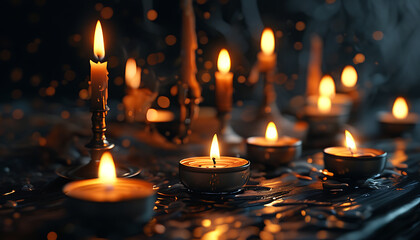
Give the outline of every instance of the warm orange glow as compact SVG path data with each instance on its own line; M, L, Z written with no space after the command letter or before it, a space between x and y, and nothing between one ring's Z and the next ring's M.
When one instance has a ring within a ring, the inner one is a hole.
M402 97L398 97L395 101L392 109L392 113L395 118L399 119L403 119L407 117L408 113L408 106L406 100Z
M273 31L269 28L265 28L262 34L261 41L261 49L264 54L269 55L273 54L275 47L275 40Z
M350 150L352 154L356 152L356 150L357 150L355 141L353 137L349 131L345 130L346 143L346 147Z
M116 172L114 162L112 156L109 152L105 152L102 156L100 161L99 168L99 177L100 181L107 184L111 184L115 182L117 180L116 176Z
M141 68L137 67L136 62L133 58L129 58L126 63L125 80L128 87L135 89L139 88L141 80Z
M324 96L320 96L318 99L317 105L320 112L325 113L327 113L331 111L331 101L329 97Z
M270 141L277 141L278 139L278 133L276 127L276 126L273 122L269 122L269 124L268 124L266 129L265 138Z
M219 72L224 73L228 73L231 67L231 62L229 54L227 50L226 49L222 49L219 54L217 63L218 69Z
M333 79L330 75L326 75L321 79L319 87L319 95L322 96L330 97L331 98L335 96L335 84Z
M103 33L100 21L98 19L96 26L94 37L94 55L95 55L97 59L101 60L103 59L105 55L105 51L104 42Z
M210 152L210 158L211 160L215 159L217 163L217 160L220 160L220 155L219 146L218 142L217 135L215 134L212 141Z
M353 87L356 85L358 77L357 73L354 67L350 65L347 65L343 70L341 77L342 84L346 87Z

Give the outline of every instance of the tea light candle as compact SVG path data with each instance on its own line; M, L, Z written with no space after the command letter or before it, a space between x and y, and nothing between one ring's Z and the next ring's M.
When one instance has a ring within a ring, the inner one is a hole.
M275 44L275 39L274 34L272 29L268 28L267 28L262 32L260 47L261 45L261 52L259 52L257 58L258 56L259 68L260 72L266 72L270 71L274 69L276 64L276 55L274 54Z
M333 176L339 178L347 178L355 180L361 180L369 178L381 173L384 169L386 165L386 159L387 153L381 150L369 148L357 148L353 137L348 130L345 131L346 143L346 147L331 147L324 149L323 153L324 157L324 164L326 169L334 174Z
M105 111L107 106L108 92L108 79L107 62L101 62L105 56L105 52L103 34L101 25L98 19L96 26L94 38L94 54L98 62L90 60L91 72L91 110Z
M104 221L129 220L137 220L141 222L146 222L152 217L155 199L155 191L152 184L141 180L135 179L117 178L114 163L110 153L106 152L101 157L99 168L99 178L93 179L76 181L66 184L63 189L64 194L68 197L68 202L71 212L77 216L82 218L93 219L100 219Z
M407 103L404 98L398 97L395 101L392 110L392 114L387 112L380 112L378 117L379 119L380 125L383 131L384 132L392 136L398 136L404 133L414 129L417 124L419 120L418 114L414 113L410 113L408 107Z
M267 126L266 130L265 137L251 137L247 139L247 157L254 162L262 163L263 165L275 167L288 164L291 161L296 159L300 157L302 150L302 141L296 138L286 136L278 137L278 133L275 124L271 121Z
M248 160L234 157L220 156L218 143L216 134L215 133L211 146L210 157L194 157L184 159L179 162L179 174L181 182L188 188L194 191L205 193L231 193L239 190L248 182L250 175L250 163Z
M340 131L348 119L348 112L344 111L341 107L337 106L332 106L330 98L321 95L318 99L316 107L310 105L305 107L304 112L305 118L308 122L309 126L309 135L330 135L335 134Z
M308 105L312 106L316 106L317 104L318 98L321 96L325 96L330 98L333 107L337 107L342 109L342 111L350 112L352 105L352 99L346 94L337 94L335 84L333 78L329 75L325 75L321 80L320 82L318 91L319 95L313 95L308 97L307 102L308 100Z
M232 105L233 83L232 85L233 79L233 73L229 72L231 65L230 57L228 52L226 49L222 49L219 54L217 64L218 68L218 72L215 73L216 96L216 100L217 110L221 113L226 113L231 111Z

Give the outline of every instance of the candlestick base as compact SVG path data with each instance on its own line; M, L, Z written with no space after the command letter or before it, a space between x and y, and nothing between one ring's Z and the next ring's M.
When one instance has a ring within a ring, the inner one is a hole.
M71 180L82 180L89 179L98 178L98 173L99 161L90 161L88 164L75 166L69 166L61 167L56 170L56 174L61 177ZM142 171L138 168L130 166L116 165L116 171L117 177L122 178L129 178L137 175Z

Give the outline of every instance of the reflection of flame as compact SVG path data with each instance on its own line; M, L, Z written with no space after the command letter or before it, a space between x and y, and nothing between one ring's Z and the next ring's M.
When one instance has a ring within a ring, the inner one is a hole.
M226 49L222 49L219 54L217 64L219 72L224 73L228 73L231 67L231 63L229 54L227 50Z
M269 122L269 124L268 124L266 129L265 138L270 141L277 141L278 139L278 133L276 127L276 126L273 122Z
M329 75L325 75L321 80L319 87L319 95L321 96L325 96L330 97L330 98L335 96L335 84L333 78Z
M353 87L356 85L358 77L357 73L354 67L350 65L349 65L345 67L342 73L341 78L342 84L346 87Z
M102 156L100 161L99 168L99 179L104 183L112 183L116 181L116 172L114 162L112 156L109 152L105 152Z
M408 113L408 106L404 98L402 97L398 97L395 101L392 109L392 113L395 118L399 119L403 119L407 117Z
M355 141L353 137L349 131L345 130L346 144L347 148L349 148L349 150L350 150L352 154L356 152L357 148L356 147Z
M261 41L261 49L264 54L269 55L273 54L275 46L275 41L274 34L272 30L273 29L265 28L262 34Z
M126 64L125 79L126 83L130 88L135 89L139 88L141 80L141 68L139 67L137 67L136 62L133 58L131 58L127 60Z
M157 120L158 116L158 114L157 110L151 108L149 109L148 109L146 114L146 118L149 122L153 122Z
M220 155L219 146L218 142L217 135L215 134L212 141L210 152L210 158L211 160L215 159L216 161L219 160L220 160Z
M329 97L323 96L322 95L318 98L318 102L317 103L319 111L323 113L327 113L331 111L331 101Z
M105 54L104 41L102 29L100 21L98 19L96 26L94 37L94 55L100 60L102 60L104 58Z

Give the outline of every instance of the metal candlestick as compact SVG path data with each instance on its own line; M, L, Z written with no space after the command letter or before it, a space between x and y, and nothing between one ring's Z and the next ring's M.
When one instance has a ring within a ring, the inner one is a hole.
M75 180L89 179L98 177L99 162L102 155L105 151L109 151L114 148L115 145L107 141L105 134L106 130L106 124L105 119L109 109L107 105L104 110L91 110L92 114L92 129L93 135L91 141L85 146L90 150L91 156L90 162L84 165L64 167L57 169L56 173L60 176L68 179ZM139 174L140 170L137 168L117 165L116 168L117 177L131 177Z

